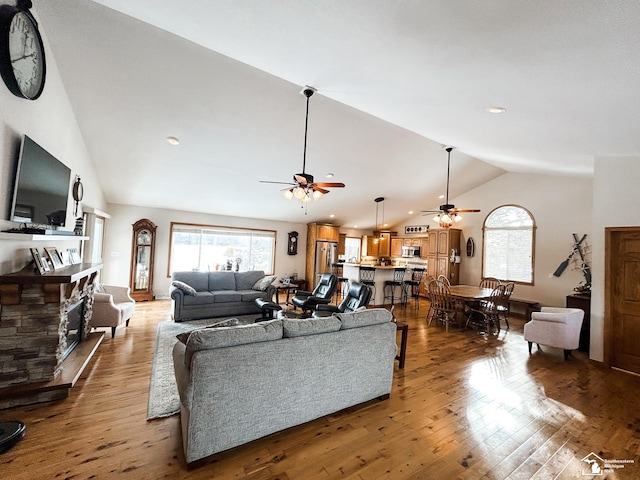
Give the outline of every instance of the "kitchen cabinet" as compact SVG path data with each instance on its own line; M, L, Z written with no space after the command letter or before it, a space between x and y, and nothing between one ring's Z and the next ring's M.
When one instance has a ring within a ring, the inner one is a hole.
M426 258L426 250L428 243L428 237L397 238L392 237L390 245L391 245L390 251L391 249L390 257L402 257L402 246L411 246L420 248L421 253L420 258Z
M339 234L338 245L338 255L345 255L346 253L346 234Z
M461 229L444 229L442 230L433 230L429 232L427 261L428 263L427 274L437 278L440 275L445 275L453 286L459 284L460 263L450 263L450 255L452 249L460 250Z
M423 237L419 240L421 240L420 251L420 258L425 260L428 256L429 244L429 238L427 237Z
M312 223L308 225L316 231L316 241L324 241L339 242L339 230L337 226L326 224L320 224Z
M391 257L401 257L402 255L402 247L404 244L404 240L406 239L398 238L392 238L391 241Z
M391 238L396 236L398 232L382 231L374 231L372 236L367 237L367 256L386 257L391 257Z

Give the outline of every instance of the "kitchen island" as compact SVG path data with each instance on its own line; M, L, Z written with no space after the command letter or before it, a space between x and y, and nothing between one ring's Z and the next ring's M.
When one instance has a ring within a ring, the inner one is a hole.
M368 306L382 306L384 302L384 285L385 281L393 280L394 270L398 267L404 267L404 265L392 266L386 266L362 264L362 266L371 266L376 269L375 278L375 297L372 298ZM351 282L359 282L359 269L361 264L355 263L344 263L343 272L343 277L345 277ZM419 265L407 265L404 280L411 280L412 269L417 267L426 268L424 263ZM396 295L400 295L400 289L396 286Z

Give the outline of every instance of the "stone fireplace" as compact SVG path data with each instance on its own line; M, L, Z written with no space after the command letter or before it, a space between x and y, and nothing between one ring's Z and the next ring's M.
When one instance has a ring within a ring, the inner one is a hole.
M4 408L65 398L102 339L103 333L89 333L89 322L92 314L94 282L101 265L81 264L71 266L41 275L35 274L30 266L22 271L0 277L0 408Z

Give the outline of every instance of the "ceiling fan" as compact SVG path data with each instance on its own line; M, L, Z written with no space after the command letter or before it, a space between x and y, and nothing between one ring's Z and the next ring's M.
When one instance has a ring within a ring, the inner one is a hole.
M304 203L308 203L312 199L316 201L329 192L328 188L341 188L345 187L344 183L336 182L315 182L313 175L306 173L306 154L309 110L309 99L316 91L315 87L305 86L301 93L306 96L306 111L304 140L303 163L302 173L295 173L293 176L293 182L259 181L263 183L284 184L289 186L282 190L284 196L288 199L296 198Z
M437 215L433 219L439 223L440 228L450 228L454 222L458 222L463 219L458 213L476 213L481 211L478 209L461 209L455 208L455 205L449 203L449 192L450 170L450 155L454 147L450 146L445 146L444 149L448 152L447 165L447 181L445 203L439 206L439 210L426 211L422 211L422 215L433 214Z

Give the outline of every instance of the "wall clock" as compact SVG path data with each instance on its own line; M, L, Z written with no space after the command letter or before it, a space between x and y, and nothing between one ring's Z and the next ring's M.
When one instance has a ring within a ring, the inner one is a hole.
M31 100L37 99L41 94L44 87L46 70L45 53L37 22L29 11L32 5L31 0L19 0L16 7L8 5L0 5L0 74L8 88L14 95Z
M294 231L288 233L288 244L287 253L290 255L296 255L297 253L298 236L298 232Z

